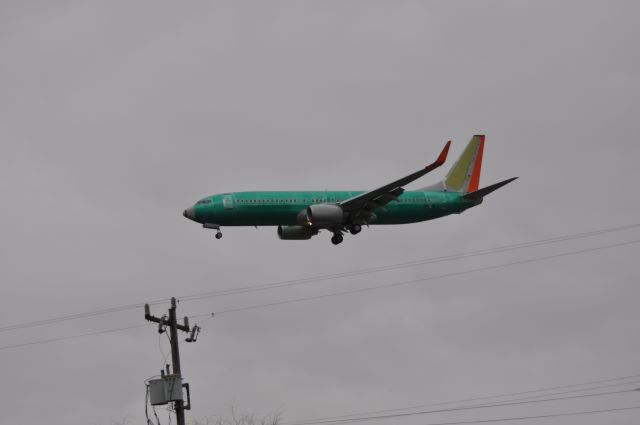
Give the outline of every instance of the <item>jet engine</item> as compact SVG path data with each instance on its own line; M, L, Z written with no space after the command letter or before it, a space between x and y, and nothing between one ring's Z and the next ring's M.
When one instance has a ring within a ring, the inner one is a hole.
M342 224L344 220L344 211L340 206L328 204L318 204L316 205L312 205L307 208L305 212L305 218L308 224L310 224L315 227L326 228L336 226Z
M307 240L318 233L317 229L312 228L308 226L302 226L294 225L292 226L278 226L277 231L278 236L282 240Z

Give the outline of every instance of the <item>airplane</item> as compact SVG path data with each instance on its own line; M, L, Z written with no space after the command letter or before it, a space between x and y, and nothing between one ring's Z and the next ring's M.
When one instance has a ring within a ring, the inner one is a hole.
M436 184L412 191L405 190L404 186L416 180L444 164L452 141L447 142L435 162L407 176L370 191L262 191L223 193L203 198L183 212L184 217L201 224L204 228L216 230L216 239L222 238L221 226L277 226L277 234L281 240L308 240L324 229L332 233L331 242L335 245L342 243L344 233L359 234L363 226L414 223L460 213L483 202L485 196L516 179L515 177L479 189L479 183L485 139L485 135L475 135L445 177Z

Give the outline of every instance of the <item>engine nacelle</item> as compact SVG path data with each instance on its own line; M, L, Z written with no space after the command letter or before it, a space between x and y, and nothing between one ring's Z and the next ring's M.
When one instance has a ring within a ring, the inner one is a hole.
M278 226L277 231L278 236L282 240L307 240L318 233L317 230L308 226L300 226L295 225L291 226Z
M338 205L324 204L318 204L316 205L312 205L307 208L305 212L305 218L308 224L320 228L328 228L343 224L345 214L342 208Z

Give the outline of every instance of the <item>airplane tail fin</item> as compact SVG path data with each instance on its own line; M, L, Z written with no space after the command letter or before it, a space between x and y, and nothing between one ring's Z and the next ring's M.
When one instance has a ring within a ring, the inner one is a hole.
M517 177L511 178L495 184L479 189L479 184L485 138L485 135L474 135L463 152L443 180L431 186L421 189L423 191L454 192L462 193L464 199L477 200L482 200L483 197L505 185L517 179Z
M434 185L421 189L424 191L435 191L468 193L477 191L479 187L479 181L481 170L482 161L485 137L484 135L474 135L466 148L442 181Z

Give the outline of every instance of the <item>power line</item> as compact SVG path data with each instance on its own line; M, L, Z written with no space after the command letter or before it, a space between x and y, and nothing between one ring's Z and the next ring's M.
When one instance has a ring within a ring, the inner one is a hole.
M137 325L133 326L129 326L120 328L110 329L85 333L54 338L49 339L17 344L5 346L0 346L0 350L7 350L9 349L23 347L50 343L59 341L75 339L84 337L118 332L128 330L144 327L148 325Z
M295 422L287 422L287 424L294 425L302 425L333 424L374 420L395 418L412 416L439 413L443 413L478 409L519 405L555 401L611 395L634 392L638 392L638 389L630 389L628 390L622 390L599 393L587 394L550 398L537 400L517 401L511 401L465 406L414 412L409 412L383 415L369 416L362 416L351 418Z
M529 259L515 261L507 263L476 268L463 271L446 273L444 274L380 285L318 295L260 304L223 310L215 312L216 315L231 313L294 303L345 295L372 291L442 279L452 277L466 275L478 272L507 268L512 266L526 264L580 254L636 244L640 243L639 239L625 242L574 251L570 251L557 254ZM208 316L210 313L193 315L194 318Z
M462 425L469 424L486 423L510 421L532 420L555 417L559 417L594 414L626 411L640 409L640 406L632 406L628 407L614 408L586 411L578 411L543 415L516 417L487 419L451 422L443 422L424 424L427 425Z
M608 249L640 243L640 239L625 242L580 250L567 252L546 256L516 261L508 263L482 267L458 272L454 272L417 279L386 284L370 287L331 293L319 295L266 303L224 310L216 312L216 315L250 310L287 304L358 293L401 286L439 279L470 274L484 271L500 269L518 265L531 263L580 254ZM40 344L69 339L79 338L96 334L114 332L143 326L139 325L125 328L122 328L64 337L6 346L0 346L0 350ZM193 315L194 318L211 316L211 312L205 314Z
M312 425L336 423L370 420L438 413L442 413L482 408L499 407L514 405L546 402L626 393L640 391L640 387L635 389L605 392L525 401L513 400L508 401L468 406L464 406L426 411L364 417L358 417L347 419L331 419L354 415L348 415L328 417L326 421L321 418L313 420L286 422L282 425ZM521 417L499 418L466 421L431 423L425 425L458 425L480 423L511 421L567 416L603 413L640 409L639 405L630 407L561 413ZM633 379L637 379L640 375L612 378L582 383L551 387L543 389L532 390L489 396L479 397L463 400L430 404L432 406L437 405L458 403L488 399L544 392L560 389L573 388L601 383ZM126 327L100 331L52 339L30 343L19 344L9 347L0 347L0 350L4 349L83 337L86 336L103 334L145 327L148 325L138 325ZM606 387L628 385L636 382L626 382L604 386ZM596 388L581 388L569 392L588 391ZM410 409L409 408L391 409L386 411ZM549 396L544 394L539 396ZM429 405L421 405L424 407Z
M136 304L132 304L108 308L88 312L72 314L46 319L38 320L0 327L0 332L41 326L53 324L65 321L91 317L141 308L144 306L144 303L140 303Z
M540 246L572 240L595 236L616 231L628 230L640 227L640 223L592 231L526 242L483 249L461 253L387 265L338 273L328 274L305 278L249 286L198 293L180 297L181 300L186 301L252 292L329 280L362 275L405 268L456 260L497 253Z
M400 269L448 261L452 261L486 255L540 246L601 235L608 233L632 229L640 227L640 223L578 233L533 241L519 243L436 257L388 265L297 279L218 290L186 295L178 298L182 301L188 301L274 289L284 287L337 279ZM66 321L92 317L141 308L145 303L136 303L106 308L88 312L65 315L51 318L13 324L0 327L0 332L29 328L54 324ZM149 302L150 306L169 301L168 297Z
M484 400L499 399L509 398L529 394L533 394L538 393L538 395L530 395L526 397L485 403L477 405L473 407L465 407L463 408L491 407L505 403L517 402L532 398L547 397L561 395L607 388L617 387L625 385L637 385L640 374L629 376L599 380L574 384L543 388L541 389L507 393L449 401L417 405L398 408L370 411L318 418L283 422L283 425L301 425L323 423L329 423L333 421L345 419L358 420L365 415L378 415L382 413L394 412L407 410L473 402ZM596 385L610 382L621 381L628 381L633 380L630 382L621 382L613 384L603 385ZM577 388L572 390L556 392L558 390L565 390L570 388ZM630 391L638 391L638 388L631 390L623 390L623 392ZM590 395L578 395L573 397L578 398ZM539 400L531 400L531 402L535 402Z

